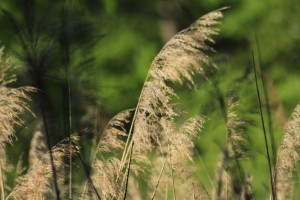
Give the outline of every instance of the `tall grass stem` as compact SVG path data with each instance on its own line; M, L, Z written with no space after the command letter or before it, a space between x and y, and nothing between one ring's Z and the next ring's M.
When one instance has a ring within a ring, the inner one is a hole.
M268 127L270 139L272 153L273 159L272 158L274 167L276 164L276 153L277 149L275 140L274 135L272 119L272 115L270 105L269 94L267 88L266 82L264 76L262 66L262 61L260 48L257 36L254 34L257 51L258 57L259 66L263 89L265 99L267 115L268 119Z
M252 58L254 71L256 87L258 101L259 105L260 115L263 131L265 146L267 156L269 171L271 186L273 200L276 200L276 195L274 187L272 171L271 160L269 151L268 142L265 125L262 108L262 105L260 93L258 82L256 67L254 54L252 51Z

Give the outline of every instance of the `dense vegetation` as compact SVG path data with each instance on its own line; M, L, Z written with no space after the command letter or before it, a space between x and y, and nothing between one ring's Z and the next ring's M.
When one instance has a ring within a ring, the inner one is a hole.
M274 199L298 199L300 194L295 188L299 187L299 106L300 94L297 90L300 84L299 73L299 7L296 1L232 1L223 2L211 0L203 1L120 1L116 0L66 1L47 1L41 2L30 0L21 3L17 1L1 1L0 40L5 49L1 49L0 147L1 161L0 170L2 199L146 199L150 198L163 199L261 199L270 197ZM223 11L224 18L219 10L197 19L200 15L225 6L231 6Z

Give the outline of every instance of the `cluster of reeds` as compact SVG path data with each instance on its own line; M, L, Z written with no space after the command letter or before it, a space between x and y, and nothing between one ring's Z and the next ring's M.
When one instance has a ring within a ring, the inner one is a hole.
M218 33L216 26L222 16L222 9L208 13L200 18L189 27L176 34L163 48L153 61L147 75L136 107L121 112L109 121L99 140L91 160L91 172L84 167L86 178L84 183L73 183L72 172L73 160L81 156L78 141L85 139L81 134L71 135L70 130L71 118L66 120L69 137L52 146L49 140L50 135L47 126L47 120L42 120L36 128L31 144L30 157L30 167L27 172L18 178L17 183L13 188L5 188L6 181L5 176L6 155L5 148L14 138L14 126L24 126L20 114L29 108L25 100L30 100L27 92L34 92L32 87L10 88L9 84L15 81L14 75L9 77L10 61L2 59L3 49L0 50L0 133L0 173L1 199L135 199L254 199L251 174L245 173L240 162L248 153L247 146L249 142L243 133L247 125L245 120L238 116L236 109L239 104L235 97L230 96L227 101L227 105L220 105L223 110L226 129L226 145L220 156L220 160L216 172L216 181L211 195L196 176L194 171L195 140L205 125L206 116L201 115L187 117L184 111L177 109L178 99L175 86L180 85L187 89L196 87L195 78L201 76L206 82L211 82L205 71L216 68L209 55L213 50L208 43L214 43L212 36ZM298 105L295 109L286 127L282 142L278 150L275 170L270 163L270 188L272 199L292 199L293 178L300 159L299 151L300 143L300 106ZM257 92L260 106L261 97L258 88ZM265 136L267 153L269 147ZM68 92L68 102L72 98ZM263 115L261 114L263 126L264 126ZM73 108L69 107L68 112Z

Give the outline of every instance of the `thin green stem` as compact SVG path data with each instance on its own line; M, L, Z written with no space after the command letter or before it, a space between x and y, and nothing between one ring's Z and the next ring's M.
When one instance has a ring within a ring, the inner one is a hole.
M273 158L273 163L275 167L276 161L276 145L274 135L272 120L272 116L270 107L269 96L267 90L266 83L265 85L265 80L261 71L261 79L263 84L263 88L266 104L268 120L268 125L270 138L272 154Z
M272 121L272 115L270 105L269 97L266 84L265 79L263 75L263 72L261 64L262 63L260 47L256 35L253 36L255 36L255 40L258 56L258 60L259 64L260 74L262 82L263 89L265 100L267 113L268 121L268 127L270 139L271 145L272 154L273 158L273 164L275 167L276 163L276 144L274 136L273 126Z
M276 195L274 187L272 171L271 160L269 151L268 142L265 125L262 108L262 104L261 99L260 92L258 84L258 80L256 72L256 66L253 51L252 53L253 65L255 78L256 88L258 101L259 105L260 115L263 131L265 146L267 156L269 171L271 185L272 195L273 199L276 200Z

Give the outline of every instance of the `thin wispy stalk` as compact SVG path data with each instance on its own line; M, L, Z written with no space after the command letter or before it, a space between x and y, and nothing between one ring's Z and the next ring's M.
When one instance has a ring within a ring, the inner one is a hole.
M252 51L252 57L254 73L255 79L257 96L259 107L260 115L262 126L264 138L266 154L268 163L269 172L272 195L272 198L275 200L276 198L276 193L273 176L272 170L271 159L269 151L269 148L267 136L264 119L262 105L261 98L258 81L257 74L256 64L255 61L254 54Z
M71 52L70 54L71 48L71 44L72 44L70 40L71 36L70 30L69 30L72 25L72 21L73 22L70 18L71 18L72 12L70 2L69 2L65 4L61 18L61 31L59 37L60 45L61 57L64 70L64 75L65 85L64 89L66 94L67 94L65 98L64 97L65 110L64 114L65 128L64 126L65 131L65 135L68 135L69 139L70 152L71 150L72 152L72 144L71 140L72 128L72 114L71 93L70 74L70 70ZM69 199L72 199L72 153L70 153L69 161L68 186Z
M262 62L260 46L256 34L254 34L257 51L258 57L258 64L260 73L260 77L262 82L262 85L264 96L266 107L267 114L268 126L269 133L271 146L272 156L273 165L275 166L276 164L276 153L277 149L276 148L276 144L274 136L273 125L272 120L272 116L270 104L269 95L266 83L263 72L262 66Z
M212 187L215 187L214 182L212 180L211 176L210 176L203 160L199 154L199 153L197 150L195 151L197 156L204 171L209 180L210 183Z
M295 172L298 168L300 161L300 151L299 153L300 145L300 103L298 103L285 127L285 129L283 137L277 153L277 162L275 172L276 194L278 200L287 200L292 199L294 182L294 178Z
M171 158L172 154L170 153L169 154L169 162L171 173L172 185L173 199L176 200L176 190L174 178L174 172L173 168L172 157ZM168 148L170 152L170 149L169 144L168 143Z
M157 180L157 182L155 186L155 188L151 197L151 200L153 200L157 191L159 185L162 175L164 169L166 164L166 160L163 165L159 174L159 176Z
M131 168L131 161L133 153L133 147L134 143L132 143L130 152L128 165L126 171L125 182L124 191L124 195L123 200L126 200L128 188L129 177Z
M67 93L67 130L66 130L68 134L69 140L69 146L71 152L72 150L71 134L72 128L72 113L71 96L71 89L70 82L69 73L70 72L66 71ZM70 153L69 161L70 165L69 174L69 188L68 186L69 194L69 199L73 199L72 196L72 162L73 164L72 157L72 153Z

